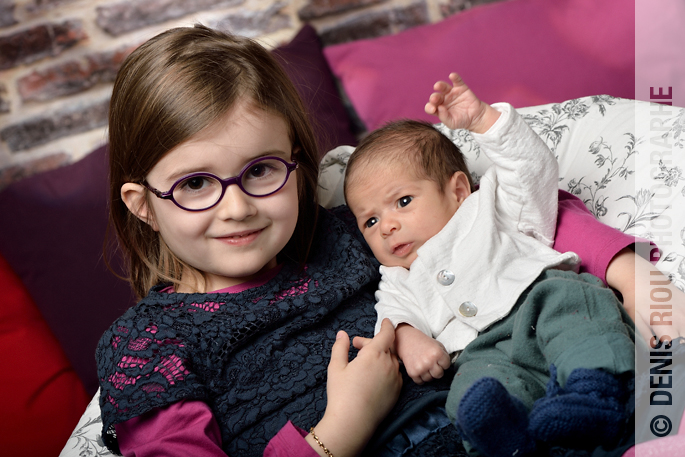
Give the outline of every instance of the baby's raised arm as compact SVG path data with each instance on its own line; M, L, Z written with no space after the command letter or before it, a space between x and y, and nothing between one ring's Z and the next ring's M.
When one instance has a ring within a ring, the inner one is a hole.
M455 72L449 75L451 85L440 80L434 86L435 92L431 94L425 108L427 113L436 115L449 128L468 129L474 134L474 138L485 154L493 163L482 178L487 182L496 183L496 207L501 221L508 221L506 225L551 247L553 242L557 212L558 176L558 165L554 156L542 139L529 127L511 105L504 104L492 106L479 100Z
M457 73L450 73L449 78L452 84L442 81L435 83L433 87L435 92L430 95L429 101L425 106L426 113L436 115L449 129L466 129L476 133L484 133L493 125L501 114L488 104L480 100L463 81Z

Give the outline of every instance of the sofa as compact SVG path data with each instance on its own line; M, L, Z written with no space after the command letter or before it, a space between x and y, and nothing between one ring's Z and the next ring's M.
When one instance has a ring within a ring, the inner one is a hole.
M433 83L456 70L485 102L508 101L521 111L558 157L563 174L559 186L580 196L597 218L626 232L649 238L649 222L670 219L674 241L664 249L657 265L681 287L685 287L685 224L682 215L673 209L685 197L682 154L685 117L682 110L672 109L664 133L676 153L666 161L650 164L650 154L640 154L649 136L650 104L634 101L634 12L617 0L597 4L584 1L511 0L477 7L433 24L418 27L395 35L323 47L314 28L306 24L290 42L273 50L308 106L322 155L322 200L329 205L340 203L339 181L348 150L334 148L340 145L354 145L363 133L399 117L432 120L422 110ZM112 245L105 244L107 229L107 146L103 145L76 163L17 181L0 192L0 284L5 292L1 309L0 356L10 369L2 378L3 404L0 445L6 455L106 455L98 441L96 404L85 409L98 388L93 350L106 326L136 301L124 277L123 264ZM444 132L463 148L476 172L487 166L465 132ZM654 186L670 191L664 209L659 215L649 210ZM579 14L590 11L586 23L578 23Z

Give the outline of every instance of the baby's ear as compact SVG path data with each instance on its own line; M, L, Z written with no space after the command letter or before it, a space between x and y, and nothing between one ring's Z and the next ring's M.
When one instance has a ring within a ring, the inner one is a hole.
M146 188L140 184L128 182L121 186L121 198L129 210L133 214L139 219L149 225L153 230L158 231L159 229L154 219L152 212L149 207L147 199Z
M458 171L453 174L448 184L448 191L455 196L457 202L460 204L471 194L471 190L468 178L466 174L462 171Z

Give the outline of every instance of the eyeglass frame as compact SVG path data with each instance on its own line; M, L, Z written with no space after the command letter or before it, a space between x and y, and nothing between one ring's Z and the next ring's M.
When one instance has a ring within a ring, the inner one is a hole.
M214 207L223 199L227 187L235 183L241 190L246 195L257 198L266 197L275 193L282 189L288 181L290 174L299 166L297 162L288 162L283 158L272 156L266 156L254 159L244 166L238 175L224 179L208 172L198 172L185 175L174 182L169 190L165 192L159 190L153 187L145 180L140 183L160 199L171 200L175 205L183 210L191 212L196 212L205 211ZM199 209L190 209L182 206L177 202L173 196L173 192L178 185L184 181L199 176L203 176L210 177L217 180L222 186L221 194L215 203L205 208ZM282 163L286 166L286 176L282 184L275 190L266 194L258 195L252 194L244 188L241 181L244 174L256 163L269 159L276 160Z

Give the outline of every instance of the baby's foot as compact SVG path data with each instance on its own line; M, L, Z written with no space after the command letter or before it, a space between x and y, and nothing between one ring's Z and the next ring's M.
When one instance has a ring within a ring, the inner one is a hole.
M554 445L578 448L580 443L584 448L593 448L603 444L608 445L616 442L623 430L627 417L624 399L627 393L618 378L602 370L578 369L571 372L564 388L560 388L556 380L556 370L553 365L550 370L551 374L546 397L539 399L535 404L529 418L529 429L535 439Z
M528 411L522 402L509 394L505 387L497 379L485 377L478 380L467 390L460 402L457 413L456 425L461 437L481 453L489 457L527 456L535 451L535 441L527 430L528 422Z

